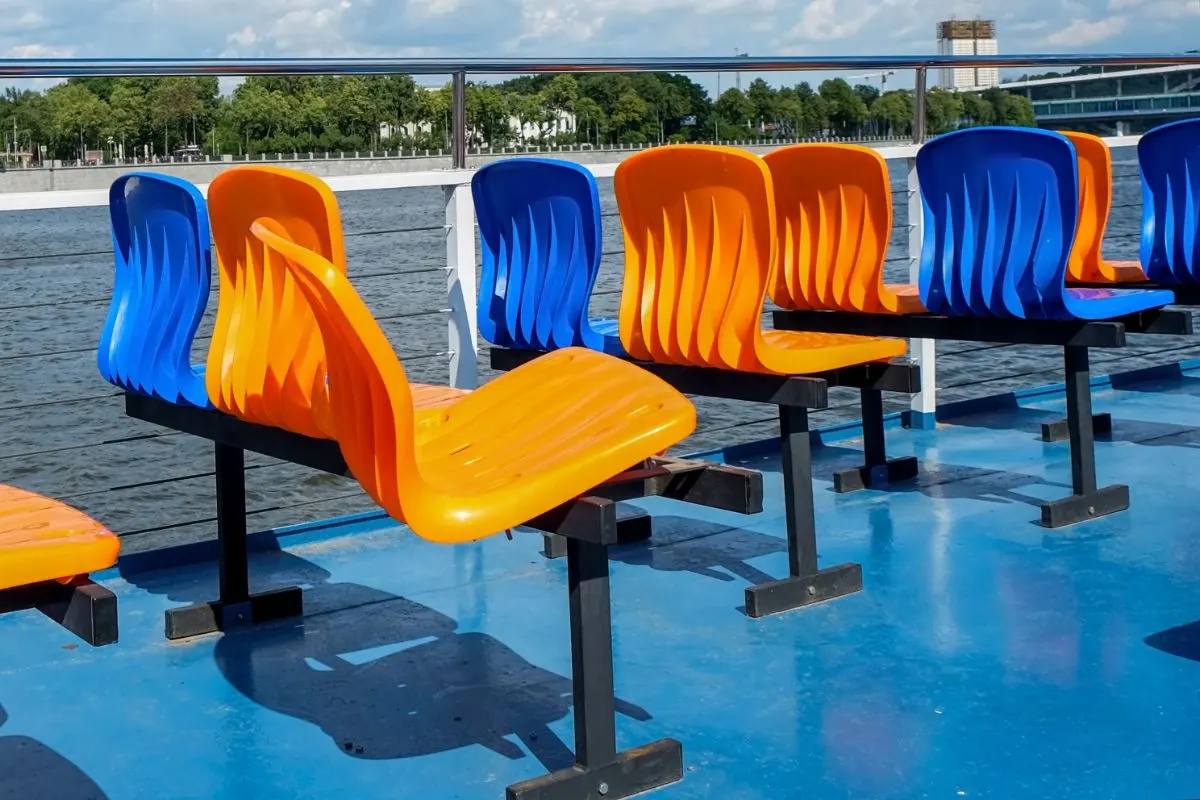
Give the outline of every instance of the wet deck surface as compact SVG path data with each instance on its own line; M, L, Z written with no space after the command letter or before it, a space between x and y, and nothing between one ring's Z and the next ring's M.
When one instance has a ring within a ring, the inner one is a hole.
M923 478L893 491L834 495L828 473L854 461L856 442L818 449L815 467L822 563L862 562L866 591L817 607L756 621L740 612L743 586L786 572L781 483L772 457L743 462L766 471L767 511L748 519L655 500L643 506L657 515L654 543L618 551L613 566L614 644L622 748L673 735L684 742L685 779L653 798L1178 798L1200 796L1200 691L1200 379L1184 376L1096 393L1096 408L1114 413L1114 436L1097 444L1101 484L1123 481L1132 489L1131 511L1053 532L1037 526L1037 502L1069 491L1068 445L1041 443L1037 424L1062 415L1061 399L958 418L932 431L889 431L890 451L921 458ZM212 564L107 578L120 598L121 643L93 651L34 612L0 616L0 798L215 798L268 800L302 798L502 798L505 785L564 765L572 739L565 563L542 560L536 534L451 548L424 543L398 529L379 525L332 539L300 538L251 562L256 589L301 582L306 588L307 618L252 632L168 645L162 638L162 610L216 594Z

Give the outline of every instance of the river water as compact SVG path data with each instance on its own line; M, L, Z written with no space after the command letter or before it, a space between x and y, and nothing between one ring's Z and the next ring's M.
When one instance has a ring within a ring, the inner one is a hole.
M126 551L216 535L211 444L127 418L118 392L98 376L94 345L107 310L113 268L107 208L0 213L0 481L47 494L83 508L126 538ZM444 383L447 376L443 214L442 190L434 188L343 193L340 197L350 272L360 293L379 319L413 380ZM252 531L374 508L355 483L247 453L247 500ZM1054 348L938 343L939 403L1061 381L1061 353ZM776 431L773 408L697 398L701 426L680 451L765 438ZM1137 259L1141 198L1134 150L1114 151L1114 205L1105 252L1110 259ZM1095 372L1119 371L1190 357L1200 350L1175 337L1133 337L1129 348L1093 354ZM618 304L622 243L610 180L600 180L605 221L604 262L592 313L612 315ZM888 281L907 282L905 176L903 162L891 162L896 224L888 266ZM830 410L813 414L814 426L857 417L856 392L833 390ZM213 293L194 361L204 360L216 297ZM904 408L908 398L889 397L890 409Z

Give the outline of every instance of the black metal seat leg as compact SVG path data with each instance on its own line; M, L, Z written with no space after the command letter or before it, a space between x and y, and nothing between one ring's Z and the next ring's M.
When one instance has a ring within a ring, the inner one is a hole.
M571 767L508 786L506 800L580 800L585 797L612 800L631 797L682 780L682 743L670 738L620 752L616 750L615 711L608 546L568 537L567 546L576 763Z
M92 646L103 646L117 642L119 633L116 596L109 590L82 576L65 583L52 581L0 591L0 614L34 608Z
M868 488L877 488L917 477L919 469L917 458L911 456L891 459L887 457L884 429L882 391L864 388L860 390L864 449L864 465L835 472L833 477L834 491L842 493Z
M1125 510L1130 506L1129 491L1127 485L1117 484L1097 489L1094 441L1095 428L1091 411L1090 372L1087 347L1067 346L1064 350L1066 381L1067 424L1070 441L1072 484L1072 492L1070 496L1042 504L1040 522L1044 527L1057 528Z
M244 464L244 450L215 442L215 458L220 596L218 600L169 610L165 613L165 634L167 639L176 640L221 631L227 631L303 614L302 593L300 587L290 587L254 594L249 589Z
M818 569L812 475L811 450L806 409L801 407L780 406L781 438L781 470L783 478L790 575L784 579L748 587L745 593L745 605L748 616L757 618L794 609L861 591L863 587L861 565L849 563Z

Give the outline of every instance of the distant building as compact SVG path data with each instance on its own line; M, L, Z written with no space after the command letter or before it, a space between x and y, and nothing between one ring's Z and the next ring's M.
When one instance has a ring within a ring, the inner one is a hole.
M562 110L548 111L538 119L523 121L515 116L509 116L507 120L508 127L513 133L517 144L534 143L562 135L577 133L577 120L573 113ZM387 122L379 122L379 135L382 141L397 135L411 139L423 135L430 135L434 128L428 120L420 122L408 122L398 125ZM468 131L473 146L489 146L478 126L472 126Z
M521 143L534 141L566 134L574 134L577 130L577 122L574 114L564 110L550 110L539 120L522 122L518 117L511 116L508 121L510 129L515 133Z
M999 54L995 22L990 20L949 20L937 23L937 51L939 55L965 56L974 55L986 56ZM939 70L938 85L951 91L989 88L1000 83L998 68L992 67L977 68L944 68Z

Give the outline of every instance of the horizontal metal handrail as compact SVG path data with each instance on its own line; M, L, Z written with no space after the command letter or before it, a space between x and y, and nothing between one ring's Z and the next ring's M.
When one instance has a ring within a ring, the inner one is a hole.
M793 71L852 69L897 69L1056 66L1108 66L1200 64L1200 53L1172 53L976 55L972 56L918 55L896 56L785 56L544 59L467 58L459 59L328 58L291 59L279 58L223 59L93 59L75 58L53 59L0 59L0 76L10 78L50 78L116 76L254 75L261 74L294 75L317 74L518 74L523 73Z

